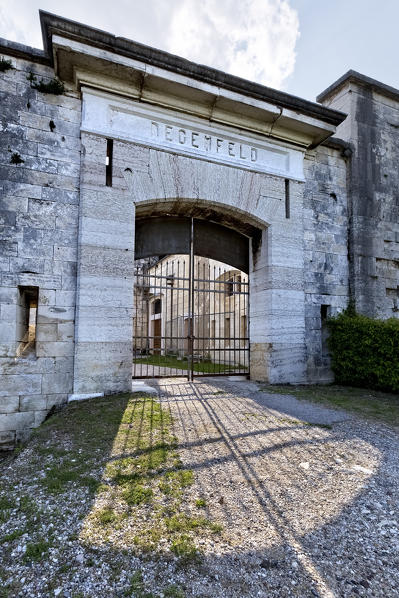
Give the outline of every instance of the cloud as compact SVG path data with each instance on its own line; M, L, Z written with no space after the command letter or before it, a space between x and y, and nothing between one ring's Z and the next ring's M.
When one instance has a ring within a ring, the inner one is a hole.
M298 15L287 0L148 0L144 3L140 0L113 0L111 11L109 0L28 0L0 0L0 36L36 47L42 47L38 12L40 8L95 27L166 50L184 57L275 88L281 88L289 75L293 72L295 64L295 48L299 33Z
M295 61L295 47L299 34L299 25L298 16L286 0L203 0L187 0L173 13L168 40L168 45L171 51L195 61L216 67L236 75L278 88L282 87L285 79L293 72Z

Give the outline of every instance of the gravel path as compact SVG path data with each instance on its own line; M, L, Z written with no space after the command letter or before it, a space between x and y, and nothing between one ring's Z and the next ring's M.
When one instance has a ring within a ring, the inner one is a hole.
M383 425L370 424L339 411L331 410L286 396L263 393L252 383L207 378L191 383L173 380L151 382L159 391L162 402L169 405L175 420L175 432L180 441L179 451L185 467L193 469L198 483L191 490L203 496L209 506L209 516L224 525L224 535L204 544L206 570L192 576L190 596L263 597L319 596L334 597L364 596L390 598L399 597L399 460L397 432Z
M65 459L79 459L79 453L66 432L46 436L45 427L14 460L6 459L2 466L2 500L8 502L9 519L0 520L0 575L7 590L0 589L0 597L104 598L128 596L138 598L355 598L360 595L372 598L399 598L399 439L398 430L288 396L265 393L254 383L217 378L197 378L193 384L183 379L147 381L158 394L163 408L171 410L178 451L184 470L193 472L194 483L184 488L182 508L190 517L199 517L198 500L204 501L200 511L207 520L223 526L221 533L195 532L195 542L202 556L183 566L177 557L166 550L141 554L124 540L127 524L135 526L134 519L119 518L112 534L94 544L83 535L105 494L92 495L87 487L69 482L61 493L49 494L41 482L51 468ZM115 454L129 456L131 449L111 444L115 433L110 429L107 444L93 445L98 459L90 475L106 481L103 464ZM37 540L38 535L52 540L42 560L24 560L27 543ZM151 519L153 506L137 507L135 534ZM115 432L122 427L127 438L132 425L115 416ZM114 398L108 398L108 409L114 413ZM31 523L24 534L15 532L27 525L28 517ZM137 570L143 576L134 582ZM124 506L114 503L116 512ZM121 541L113 541L116 533Z

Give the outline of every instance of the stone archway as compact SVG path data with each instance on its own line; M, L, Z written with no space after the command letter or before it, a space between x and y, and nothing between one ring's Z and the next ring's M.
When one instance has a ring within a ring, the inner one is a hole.
M77 314L74 373L74 395L86 395L130 389L131 376L134 257L134 243L136 216L147 217L164 214L203 216L209 220L238 229L246 235L251 228L260 231L250 253L250 294L251 376L255 379L276 382L304 382L306 369L303 264L302 186L300 182L232 166L175 154L130 142L113 140L113 179L111 187L105 186L98 173L103 171L107 140L95 134L82 133L83 144L79 248L80 262L78 275ZM289 191L290 210L287 214L287 187Z

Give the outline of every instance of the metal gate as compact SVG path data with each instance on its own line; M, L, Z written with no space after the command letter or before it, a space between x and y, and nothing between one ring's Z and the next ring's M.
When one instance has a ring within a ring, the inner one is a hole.
M172 254L139 258L135 263L134 316L133 327L134 341L133 378L142 378L187 376L189 380L197 376L236 375L249 375L249 360L248 309L249 290L248 273L206 256L194 255L193 234L191 238L191 250L189 254Z

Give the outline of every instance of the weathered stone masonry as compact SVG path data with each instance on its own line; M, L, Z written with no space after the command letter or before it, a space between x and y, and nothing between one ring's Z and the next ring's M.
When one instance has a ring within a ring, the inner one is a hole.
M12 68L0 73L1 160L0 317L0 445L10 447L41 422L51 408L68 400L131 389L134 238L136 217L171 214L209 218L243 231L258 228L261 240L253 250L250 274L250 301L251 377L272 382L314 382L332 380L323 324L325 318L344 309L352 298L360 312L379 317L397 317L399 293L399 176L399 92L351 71L318 98L326 107L302 100L48 14L41 13L45 52L1 40L0 57L11 60ZM39 289L35 351L20 354L21 338L26 322L25 299ZM43 93L32 87L32 74L46 82L58 76L66 87L62 95ZM109 139L113 140L112 185L107 184L105 158Z
M31 88L27 78L32 73L39 78L52 79L54 72L41 55L29 56L30 50L18 47L10 54L13 68L0 75L1 134L1 176L0 199L2 219L0 264L1 268L0 310L1 318L0 359L2 376L0 386L0 444L7 446L24 437L27 430L40 424L52 406L65 402L72 390L74 341L74 314L76 290L77 236L79 201L81 103L77 93L71 90L60 96L45 95ZM16 334L18 286L39 286L39 298L37 320L36 358L16 358ZM18 165L10 164L12 153L18 153L25 162ZM56 125L51 132L50 121Z

